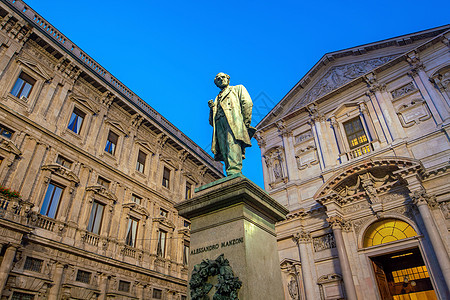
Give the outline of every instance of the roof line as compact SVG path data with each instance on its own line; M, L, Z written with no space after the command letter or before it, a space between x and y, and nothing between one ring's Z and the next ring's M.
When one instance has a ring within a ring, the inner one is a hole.
M121 82L75 44L23 1L21 0L0 0L15 10L20 15L36 28L61 48L94 74L105 83L113 89L134 106L167 132L176 140L203 159L205 163L217 172L223 175L222 167L218 165L208 153L201 148L180 130L148 104L128 88Z

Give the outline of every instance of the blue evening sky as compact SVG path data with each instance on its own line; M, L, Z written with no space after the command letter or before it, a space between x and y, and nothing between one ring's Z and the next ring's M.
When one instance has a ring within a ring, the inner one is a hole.
M254 100L253 126L257 124L265 115L325 53L448 24L450 7L449 1L321 1L181 1L177 0L169 1L137 0L133 1L103 0L92 1L82 0L75 1L25 0L29 5L73 42L186 134L201 147L210 152L212 129L208 122L208 100L214 98L220 90L213 83L214 76L220 71L231 75L231 85L244 84ZM257 144L253 139L253 147L248 149L243 171L244 175L263 187L261 154Z

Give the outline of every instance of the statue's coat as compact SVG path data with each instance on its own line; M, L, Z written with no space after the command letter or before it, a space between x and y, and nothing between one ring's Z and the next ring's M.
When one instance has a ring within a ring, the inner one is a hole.
M220 94L215 98L214 105L210 111L209 121L213 129L212 145L211 149L215 156L215 160L224 161L216 140L216 128L214 120L218 109L218 105L221 105L226 118L236 140L240 142L243 148L252 146L251 145L250 137L247 129L250 125L252 112L252 108L253 104L249 94L243 85L238 85L234 86L229 86Z

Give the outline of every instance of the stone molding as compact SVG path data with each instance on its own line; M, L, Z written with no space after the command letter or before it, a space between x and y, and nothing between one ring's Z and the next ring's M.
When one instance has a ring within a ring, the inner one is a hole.
M298 244L311 243L312 241L311 235L309 231L306 231L302 229L302 230L294 234L292 237L295 243Z

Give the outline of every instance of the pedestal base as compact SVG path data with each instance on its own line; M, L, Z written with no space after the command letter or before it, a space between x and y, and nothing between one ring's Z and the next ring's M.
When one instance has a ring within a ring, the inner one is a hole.
M214 260L221 254L227 259L234 273L243 282L238 294L239 299L252 300L269 299L273 300L284 299L275 230L275 222L284 220L288 210L275 201L256 185L241 174L230 176L199 188L196 191L195 197L176 205L180 215L191 220L191 232L189 266L189 279L191 277L194 266L201 263L204 259ZM214 294L214 286L209 294Z

